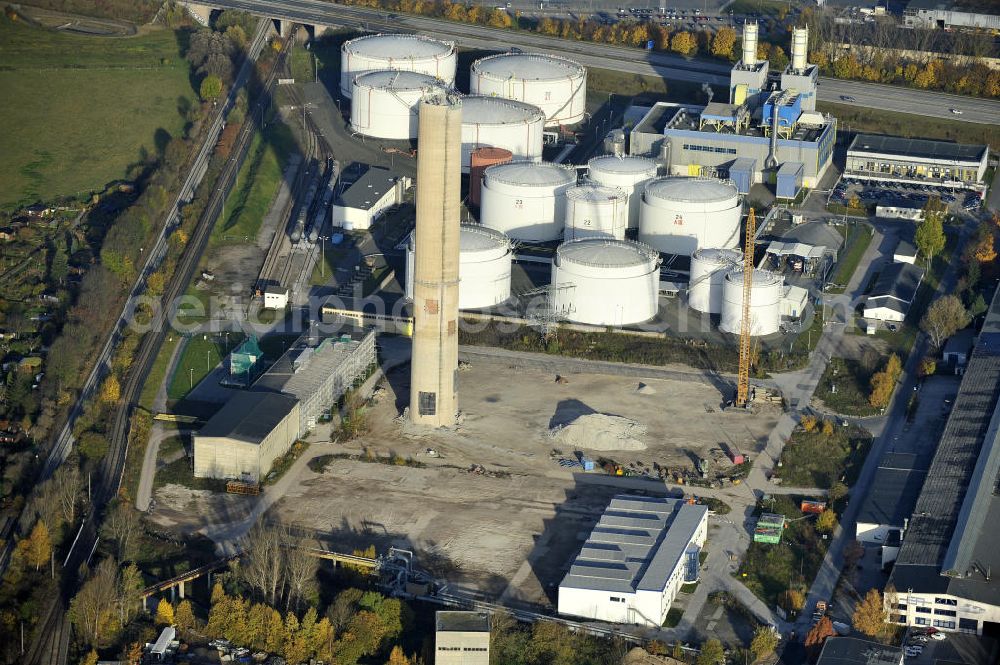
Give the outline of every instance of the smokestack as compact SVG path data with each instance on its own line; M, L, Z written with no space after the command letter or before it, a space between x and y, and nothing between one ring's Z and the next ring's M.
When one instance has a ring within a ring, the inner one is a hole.
M791 61L792 69L797 72L803 72L807 67L808 41L808 27L794 28L792 32L791 55Z
M462 104L457 95L437 93L423 98L419 107L415 248L413 292L414 331L412 340L410 417L413 423L435 427L455 425L457 413L458 315Z
M743 38L743 54L742 61L745 66L752 67L757 64L758 25L755 21L747 20L744 25Z

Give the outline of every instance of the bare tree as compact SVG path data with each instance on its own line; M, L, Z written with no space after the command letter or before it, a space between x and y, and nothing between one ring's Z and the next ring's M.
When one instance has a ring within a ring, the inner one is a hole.
M288 605L285 610L294 602L295 611L298 612L302 600L316 588L316 576L318 569L318 560L303 549L293 546L289 543L285 552L286 566L286 574L288 589Z
M116 590L117 594L116 602L118 609L120 626L123 627L131 621L139 612L142 599L142 590L144 586L142 576L135 564L131 564L121 570Z
M123 500L114 500L110 506L101 528L102 536L115 543L116 556L119 561L130 560L133 555L134 547L140 526L140 516L131 504Z
M66 523L71 525L75 522L76 510L80 497L81 490L79 469L77 464L68 461L60 466L46 484L50 486L52 499L56 502L60 516Z
M95 645L103 640L102 628L107 626L108 619L112 617L115 610L118 586L117 571L114 561L106 557L98 565L94 573L83 585L71 602L69 616L83 640L87 645Z
M285 556L282 545L284 539L281 528L259 522L249 531L246 538L245 561L241 567L242 575L245 581L260 592L265 601L274 606L280 597L285 579L284 572Z

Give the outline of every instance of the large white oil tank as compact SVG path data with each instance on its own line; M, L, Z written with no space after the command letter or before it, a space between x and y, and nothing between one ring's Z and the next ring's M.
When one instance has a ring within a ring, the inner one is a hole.
M633 229L639 227L640 205L644 185L657 176L657 163L649 158L638 156L627 156L605 155L592 158L588 163L588 176L591 181L602 185L620 187L629 195L628 228Z
M481 193L480 222L485 226L501 231L513 239L531 242L544 242L558 239L562 236L566 211L566 191L576 183L576 172L574 168L551 163L516 161L489 167L484 172Z
M493 97L477 96L463 97L462 124L462 171L467 174L470 169L471 153L476 149L483 146L502 148L510 151L515 159L540 161L542 155L545 115L538 107L521 102Z
M574 322L605 326L621 326L644 322L656 316L659 281L659 256L653 248L633 241L596 238L588 238L564 243L558 247L552 265L551 294L553 308L561 317Z
M572 240L589 237L602 237L624 240L627 221L627 194L619 187L608 187L591 183L586 183L566 190L566 207L564 239Z
M353 82L356 76L370 71L389 70L411 71L426 74L441 79L450 87L454 85L456 66L456 56L453 44L419 35L401 34L376 34L364 36L345 42L341 49L341 67L340 92L346 98L351 98Z
M780 324L780 305L783 289L783 278L779 275L768 271L755 269L752 276L752 286L750 304L750 331L753 336L762 336L778 333ZM720 325L721 331L740 335L742 318L744 278L744 270L739 268L731 271L725 277L723 288L723 300Z
M691 308L702 313L720 314L722 310L724 282L727 274L742 264L742 252L735 249L699 248L692 256L690 266L690 278L688 290L688 303Z
M384 70L365 73L355 77L352 87L351 118L351 132L373 137L402 140L411 140L417 137L419 102L425 94L448 87L441 79L423 73L403 71Z
M525 102L540 107L545 114L547 126L570 125L582 121L585 113L587 70L579 64L571 60L553 55L517 53L505 53L485 57L474 62L471 67L470 84L470 94L500 97Z
M665 253L691 255L700 247L723 248L738 247L740 238L740 216L741 210L738 190L732 183L710 178L670 176L650 181L645 185L640 209L639 240Z
M476 224L463 224L460 230L459 309L481 309L498 305L508 300L511 294L511 277L512 247L509 238L501 232ZM412 299L415 252L414 237L412 233L407 244L406 255L405 297Z

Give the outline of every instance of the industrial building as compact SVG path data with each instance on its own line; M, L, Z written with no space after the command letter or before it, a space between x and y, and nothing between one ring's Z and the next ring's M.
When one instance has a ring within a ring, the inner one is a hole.
M435 617L435 665L490 665L490 615L485 612L463 611L437 611Z
M285 453L300 435L299 422L300 406L297 398L277 393L242 391L236 393L193 437L194 477L243 480L258 483L269 471L274 460Z
M984 180L988 164L989 148L985 145L960 144L945 141L864 134L858 134L851 143L847 152L844 177L880 182L926 184L968 189L981 192L987 187Z
M992 574L994 567L1000 572L1000 533L995 526L1000 520L1000 404L1000 290L996 291L938 445L906 531L889 581L897 591L897 606L888 608L898 623L997 637L1000 632L1000 578Z
M407 34L373 34L346 41L341 48L340 92L343 97L351 100L355 78L369 72L386 70L409 71L425 74L440 79L449 87L454 86L456 67L456 54L453 44L419 35Z
M442 80L431 75L415 72L382 70L369 72L356 77L352 84L350 127L352 132L370 137L400 140L413 140L417 138L418 111L419 100L426 94L444 90L447 86Z
M587 70L576 62L562 57L547 54L503 53L481 58L472 64L470 76L470 94L506 98L535 105L545 113L547 126L573 125L581 121L585 114Z
M539 107L523 102L491 96L473 95L463 98L461 160L463 173L470 173L471 153L481 147L503 148L511 152L515 160L541 161L544 138L545 114Z
M735 186L730 183L708 178L670 176L649 181L644 187L640 208L638 239L663 253L691 256L698 248L734 248L740 245L741 211L740 196Z
M502 232L514 240L529 242L546 242L560 239L563 234L566 212L566 191L577 183L575 168L555 164L539 162L513 161L488 167L484 172L480 195L481 199L480 222L485 226Z
M461 225L459 242L460 246L459 263L459 309L464 310L489 308L507 301L511 295L511 267L513 255L511 242L503 233L481 225ZM404 292L406 297L412 300L416 250L415 235L411 234L406 246L406 270Z
M890 530L904 531L927 475L928 461L914 454L889 452L883 457L857 516L855 539L866 544L885 545Z
M902 648L868 640L852 637L833 636L826 639L824 643L816 665L903 665L904 659L904 653Z
M903 11L903 20L906 27L914 28L951 30L955 28L994 31L1000 30L1000 15L994 13L976 12L959 6L955 3L947 0L909 0Z
M561 244L557 249L552 263L550 292L551 306L556 316L573 322L604 326L620 326L638 324L652 319L657 314L660 257L654 249L635 241L601 238L586 238Z
M325 337L319 340L309 333L302 335L253 386L253 390L280 393L293 397L301 403L297 413L296 433L299 437L314 427L319 417L334 405L346 391L352 387L357 379L364 377L369 369L377 360L375 346L376 332L372 329L345 333L337 337Z
M863 312L864 318L876 321L900 322L904 320L915 297L925 272L923 268L906 262L889 264L883 268L866 299Z
M558 599L558 614L604 621L661 627L681 585L699 579L699 554L707 538L709 508L675 499L619 495L614 497L594 528L559 586Z
M381 216L394 206L402 203L405 194L412 184L410 178L398 175L387 169L379 167L370 167L361 177L342 192L331 206L331 216L332 226L350 230L367 230Z

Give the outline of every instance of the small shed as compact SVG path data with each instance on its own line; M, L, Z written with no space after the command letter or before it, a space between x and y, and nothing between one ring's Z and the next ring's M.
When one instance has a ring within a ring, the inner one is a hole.
M785 524L785 520L784 516L779 514L763 513L759 517L754 530L753 541L758 542L772 544L779 544L782 536Z
M974 343L975 331L971 328L966 328L955 333L950 337L946 343L942 352L942 360L951 367L956 374L960 374L966 365Z
M785 285L783 288L783 294L780 303L780 312L781 316L793 319L798 319L802 317L808 304L809 294L808 290L802 287L791 285Z
M166 626L161 632L155 643L152 644L149 652L154 660L164 660L174 649L173 643L177 632L173 626Z
M756 160L748 157L740 157L735 160L729 168L729 178L737 188L740 194L747 194L754 181L754 175L756 171Z
M802 187L804 169L804 165L800 162L784 162L779 168L776 175L776 197L780 199L795 199L798 195Z
M918 253L916 246L911 242L904 240L900 240L893 252L893 263L900 263L915 264Z
M267 309L279 310L287 307L289 299L289 289L280 286L268 285L264 291L264 307Z

